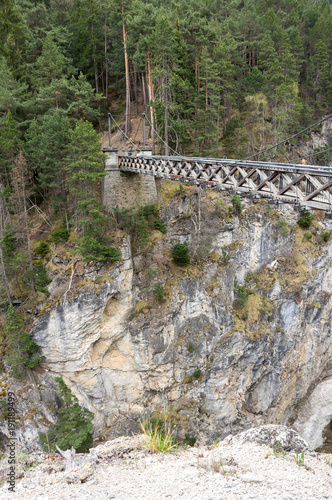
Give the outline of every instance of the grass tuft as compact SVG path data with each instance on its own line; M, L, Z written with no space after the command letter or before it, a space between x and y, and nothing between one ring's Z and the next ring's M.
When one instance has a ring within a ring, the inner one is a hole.
M170 453L174 451L178 446L178 442L176 437L172 435L171 427L167 424L166 419L162 423L159 419L155 424L149 419L145 419L140 425L141 430L143 435L142 445L146 448L154 452L161 453Z

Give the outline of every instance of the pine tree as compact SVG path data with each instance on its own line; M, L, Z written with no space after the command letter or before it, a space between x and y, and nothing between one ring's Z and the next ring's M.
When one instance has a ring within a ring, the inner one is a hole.
M44 446L45 451L56 451L56 445L62 450L66 450L72 447L79 453L87 453L92 446L93 440L92 434L93 426L93 413L86 408L82 408L78 403L78 399L72 392L64 382L62 377L56 377L55 380L58 386L59 394L61 401L61 405L57 412L58 414L58 421L54 428L49 431L45 434L40 435L41 442Z
M39 87L44 86L50 84L53 80L57 80L61 78L65 72L66 63L66 59L55 42L53 41L53 37L51 33L48 33L43 44L42 50L42 54L38 58L36 62L36 71L35 69L36 77L35 84Z
M15 159L19 152L20 146L20 135L17 129L17 125L12 116L11 112L9 110L5 118L0 124L0 152L1 150L0 159L0 180L5 186L9 186L10 174L10 169L14 164Z
M10 203L14 213L16 214L15 220L17 228L25 235L26 239L27 258L28 258L30 274L30 281L33 294L35 294L35 289L33 275L32 253L30 235L28 209L28 200L31 193L30 178L30 172L24 158L24 157L21 151L15 160L15 166L10 170L12 191L10 198Z
M67 208L68 202L65 181L66 173L64 167L65 160L67 156L69 142L70 138L71 124L70 120L62 110L56 110L53 114L43 116L39 121L35 120L32 122L26 135L26 142L25 149L30 166L34 173L38 188L49 201L47 208L52 208L63 213L64 220L68 220L68 212Z
M76 227L84 233L99 233L104 220L101 214L101 207L97 199L97 190L98 182L104 178L105 174L103 166L103 155L100 150L99 136L94 130L90 122L77 122L75 129L71 133L66 162L66 168L67 177L66 181L74 206Z
M7 342L7 355L6 360L11 366L13 375L18 378L25 378L27 369L33 368L42 362L43 358L36 355L39 350L39 346L33 341L25 330L23 321L17 312L14 306L10 305L8 311L7 318L5 324L5 335Z
M100 116L100 111L94 107L100 102L101 98L97 96L93 88L84 75L80 73L77 79L73 77L69 81L68 88L69 92L68 101L68 106L66 112L70 117L79 118L84 122L85 118L90 121L97 120Z
M0 86L1 90L0 95L0 117L8 114L10 110L15 119L18 118L23 106L24 96L26 92L27 86L25 83L18 83L14 77L12 73L6 60L0 56Z
M327 103L332 103L332 78L330 74L330 66L328 57L326 44L322 40L318 40L315 46L315 53L313 58L313 62L315 66L316 72L315 85L314 89L316 93L316 99L322 102L326 99Z

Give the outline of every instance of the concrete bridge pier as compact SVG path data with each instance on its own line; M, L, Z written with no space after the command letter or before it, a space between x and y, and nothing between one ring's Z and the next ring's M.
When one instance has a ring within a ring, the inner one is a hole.
M118 150L114 148L105 147L102 152L106 155L105 162L105 169L107 173L103 182L102 196L103 204L109 212L115 207L120 209L134 207L138 207L149 204L153 204L157 202L157 192L156 188L155 177L142 174L130 173L120 171L118 165ZM152 156L152 148L141 148L142 155L146 156ZM131 150L125 151L123 156L135 156Z

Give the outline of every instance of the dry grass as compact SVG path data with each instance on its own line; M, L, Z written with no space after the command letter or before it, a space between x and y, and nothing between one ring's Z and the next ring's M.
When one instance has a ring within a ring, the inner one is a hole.
M171 428L167 423L165 419L164 422L157 421L156 423L152 423L151 420L147 419L140 424L140 427L143 434L142 445L146 448L154 452L163 453L169 453L174 451L178 447L178 443L176 439L172 434Z

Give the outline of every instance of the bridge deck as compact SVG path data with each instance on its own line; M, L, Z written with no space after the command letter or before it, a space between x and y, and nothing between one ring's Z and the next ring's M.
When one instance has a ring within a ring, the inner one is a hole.
M119 156L119 169L124 172L130 172L151 175L208 187L212 187L218 190L229 190L240 193L247 193L255 197L264 197L271 198L275 201L297 203L304 207L309 207L331 211L332 203L332 169L327 166L321 166L297 164L288 164L230 159L196 158L192 157L137 156Z

